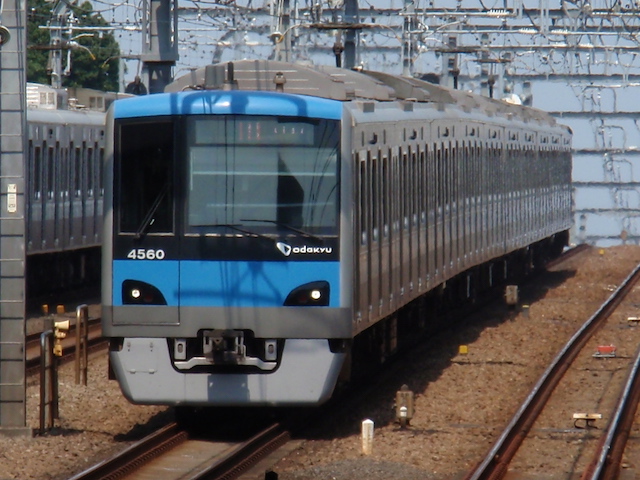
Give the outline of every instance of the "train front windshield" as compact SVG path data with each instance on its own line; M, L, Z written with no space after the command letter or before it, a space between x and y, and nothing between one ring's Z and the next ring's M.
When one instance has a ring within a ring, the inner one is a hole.
M251 229L266 233L284 228L293 228L316 234L335 234L338 220L338 166L339 122L295 117L248 116L200 116L189 118L187 122L188 136L186 150L188 166L187 230L193 233L218 232L222 227L251 225Z
M199 115L180 118L159 118L155 120L126 120L119 122L119 139L116 143L116 196L114 203L119 219L119 234L139 236L176 233L178 224L187 235L218 235L237 234L241 231L279 234L296 229L315 235L335 236L338 231L339 190L338 186L340 121L292 117L233 115Z

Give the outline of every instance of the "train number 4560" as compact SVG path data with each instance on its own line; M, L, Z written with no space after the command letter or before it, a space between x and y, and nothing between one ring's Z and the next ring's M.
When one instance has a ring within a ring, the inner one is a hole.
M160 249L133 249L127 254L127 258L137 260L161 260L165 258L165 254L164 250Z

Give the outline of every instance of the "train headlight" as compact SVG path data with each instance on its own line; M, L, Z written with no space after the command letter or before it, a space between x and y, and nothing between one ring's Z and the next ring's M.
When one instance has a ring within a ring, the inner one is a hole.
M124 281L122 284L122 301L124 305L168 305L163 295L158 288L145 282L130 279Z
M316 281L298 286L289 293L284 303L284 306L328 306L330 298L330 287L328 282L324 281Z

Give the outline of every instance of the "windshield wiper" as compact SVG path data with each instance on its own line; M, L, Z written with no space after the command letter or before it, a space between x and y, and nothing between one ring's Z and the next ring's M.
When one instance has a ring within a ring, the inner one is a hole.
M323 238L292 226L285 223L274 220L264 219L240 219L240 221L245 222L261 222L274 224L278 226L299 234L305 237L310 238L320 243L324 244L324 240Z
M138 240L142 239L146 234L149 228L154 222L154 216L160 205L163 200L169 191L170 187L169 182L166 182L156 197L148 212L143 219L134 236L135 239Z
M246 229L240 227L244 226L240 224L214 224L212 225L202 225L204 226L214 228L218 227L227 228L249 235L269 240L270 241L275 242L276 240L268 236Z

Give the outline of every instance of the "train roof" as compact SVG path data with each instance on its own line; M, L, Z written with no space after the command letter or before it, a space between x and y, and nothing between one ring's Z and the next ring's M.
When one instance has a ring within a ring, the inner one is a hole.
M34 108L28 108L26 111L28 122L35 123L60 124L65 125L83 125L104 126L106 115L104 112L85 110L57 110Z
M246 90L280 92L307 95L341 101L358 100L392 101L398 100L445 105L454 105L468 112L479 110L490 116L495 115L515 115L524 120L532 120L553 125L556 121L552 116L543 111L440 86L414 78L380 72L362 70L358 71L328 66L313 66L268 60L241 60L202 67L192 71L167 86L164 92L175 92L189 90Z
M319 118L338 120L342 119L342 103L324 98L312 96L303 96L284 93L276 95L270 92L258 91L213 91L197 90L189 91L147 95L115 102L113 108L113 117L117 119L175 115L195 115L208 114L231 115L235 114L246 115L274 115Z

